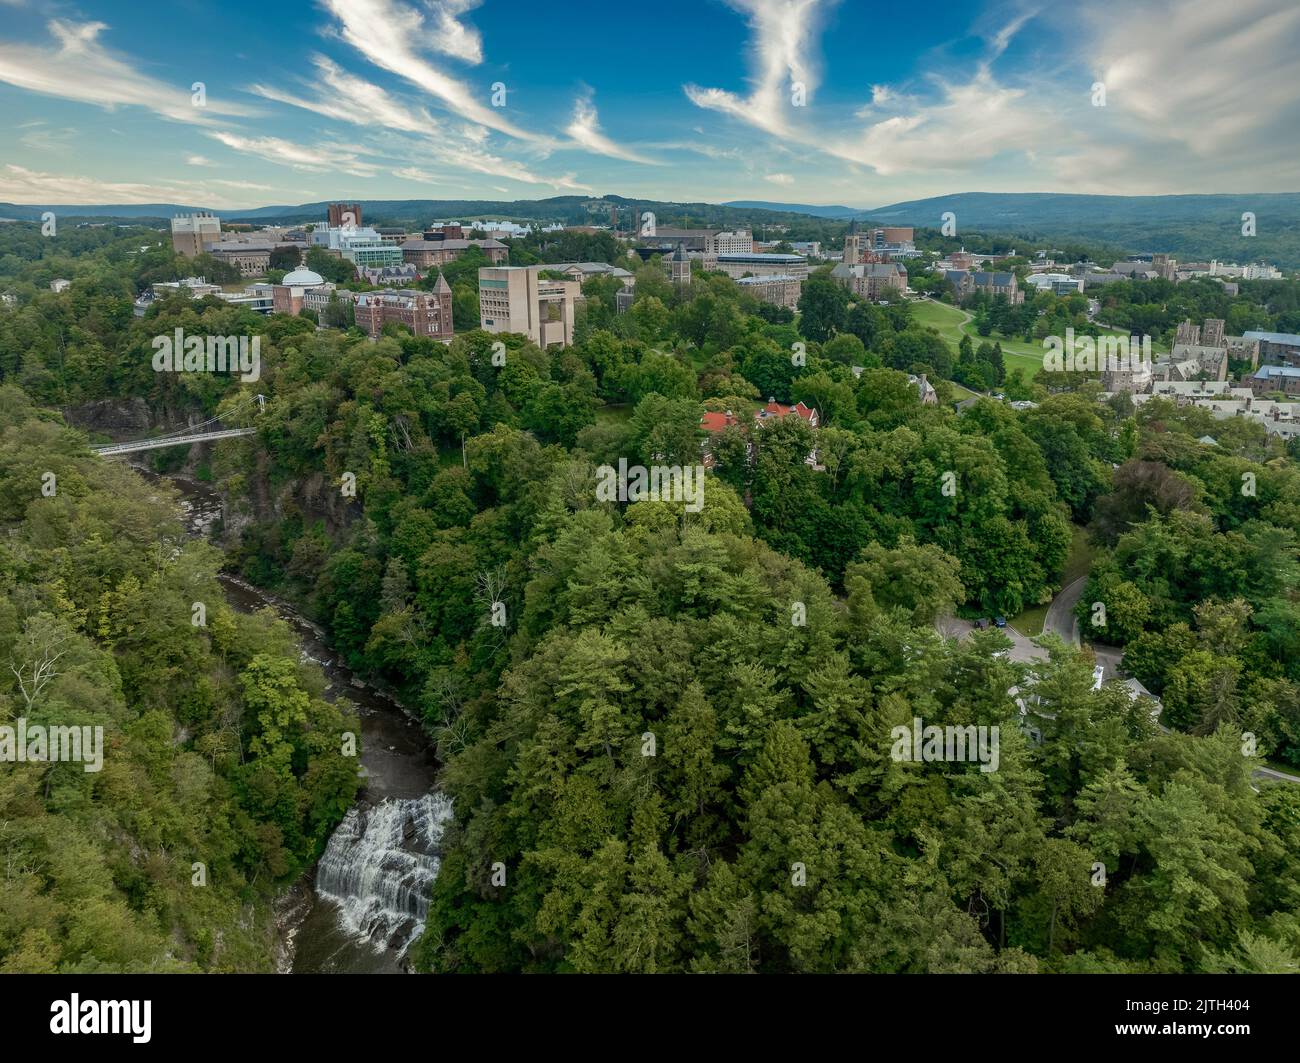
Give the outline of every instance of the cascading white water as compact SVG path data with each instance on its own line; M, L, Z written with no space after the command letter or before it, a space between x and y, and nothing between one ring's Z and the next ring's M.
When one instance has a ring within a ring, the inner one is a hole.
M439 867L437 848L453 807L442 793L428 793L416 798L389 798L374 806L354 806L335 830L318 865L315 886L317 894L338 904L340 922L352 933L369 941L378 949L389 947L403 952L423 931L431 889Z

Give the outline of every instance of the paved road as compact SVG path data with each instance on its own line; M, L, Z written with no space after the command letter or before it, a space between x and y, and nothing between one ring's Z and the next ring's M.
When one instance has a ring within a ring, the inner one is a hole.
M1079 628L1077 619L1074 615L1074 609L1086 585L1088 577L1084 575L1073 581L1061 590L1049 605L1044 622L1044 631L1052 631L1059 635L1068 645L1080 646Z
M1056 633L1069 644L1080 645L1079 628L1073 610L1088 580L1085 575L1072 582L1061 590L1049 606L1044 623L1044 630ZM1009 625L1001 630L1013 642L1009 654L1011 659L1023 663L1046 660L1048 656L1043 649ZM1103 682L1121 678L1119 668L1123 653L1122 648L1096 643L1089 643L1097 662L1103 669ZM963 639L975 628L972 622L954 617L943 617L936 622L936 628L944 638ZM1300 785L1300 777L1265 767L1256 767L1252 773L1252 777ZM1171 733L1168 727L1158 724L1162 732Z

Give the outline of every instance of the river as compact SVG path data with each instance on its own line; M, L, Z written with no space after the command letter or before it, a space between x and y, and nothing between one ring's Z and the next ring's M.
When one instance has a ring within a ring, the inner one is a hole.
M344 698L355 706L360 722L360 770L364 777L357 801L337 827L315 869L283 895L277 907L281 931L276 964L283 973L403 973L405 950L422 930L432 883L437 874L439 842L452 810L449 800L434 788L436 762L428 739L420 726L393 699L356 678L331 649L323 631L283 601L232 575L220 576L227 601L238 611L251 612L270 607L295 630L302 658L313 662L327 677L326 699ZM188 531L195 538L210 538L222 515L222 498L209 486L180 476L165 476L133 464L137 472L152 482L166 481L180 493Z

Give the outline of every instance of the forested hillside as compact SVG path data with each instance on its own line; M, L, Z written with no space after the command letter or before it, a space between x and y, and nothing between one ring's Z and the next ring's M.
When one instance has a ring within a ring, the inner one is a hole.
M1089 388L1049 395L1023 413L986 397L958 414L948 382L959 356L901 306L850 305L816 282L798 318L755 302L727 277L706 275L679 292L652 263L639 270L632 311L614 313L614 283L591 281L572 348L544 352L522 340L467 331L445 346L393 326L379 341L281 316L256 317L212 301L161 300L135 320L129 302L144 273L178 264L111 246L58 250L79 264L70 292L24 294L0 319L4 407L0 568L13 608L0 616L0 659L57 628L85 658L59 696L105 718L125 752L90 783L28 765L0 776L28 870L13 893L39 922L20 947L50 965L152 966L265 964L252 939L208 962L195 928L185 948L161 945L191 918L190 860L222 868L223 926L268 883L308 864L356 785L336 739L345 726L268 627L213 610L206 630L190 627L190 602L215 591L216 552L177 540L174 509L154 490L92 457L47 408L140 395L156 413L220 413L257 434L217 445L201 467L229 499L225 565L299 603L326 627L347 664L392 686L433 734L455 812L416 965L430 971L861 971L904 972L1283 971L1300 961L1300 786L1253 783L1243 731L1265 756L1300 764L1300 674L1295 673L1300 475L1293 456L1259 427L1098 401ZM1167 734L1121 683L1094 689L1092 655L1054 642L1032 685L1042 744L1026 735L1016 698L1031 682L996 630L948 641L935 628L945 615L1013 614L1052 598L1076 527L1088 527L1100 556L1086 600L1107 603L1107 641L1128 642L1134 673L1165 692ZM738 423L716 436L700 512L672 501L603 502L595 489L601 464L695 465L704 411L731 412ZM255 333L263 339L260 381L152 373L148 339L180 327L193 334ZM894 727L926 724L999 728L999 764L900 761L891 754ZM86 895L140 940L124 957L94 951L133 937L68 925ZM818 429L793 416L755 427L753 413L770 399L816 407ZM102 855L71 870L58 862L60 830ZM53 268L16 254L0 257L0 277ZM944 401L926 406L909 374L928 373ZM45 467L67 484L53 500L39 495Z
M342 734L356 725L321 698L319 677L300 665L290 634L273 618L236 615L224 606L216 579L219 551L184 539L174 498L122 467L93 457L81 437L31 405L19 387L0 384L0 654L6 666L0 693L0 722L103 727L105 751L100 772L85 771L81 763L6 763L0 766L0 844L5 856L0 909L0 972L268 970L275 938L271 907L277 889L311 864L356 791L356 758L344 756ZM194 625L195 602L205 606L204 625ZM50 473L53 494L41 490Z

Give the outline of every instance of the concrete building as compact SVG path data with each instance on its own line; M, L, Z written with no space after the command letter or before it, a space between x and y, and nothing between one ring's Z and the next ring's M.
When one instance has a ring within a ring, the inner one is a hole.
M764 302L786 307L793 310L797 308L802 288L802 279L788 274L778 275L742 278L735 282L749 293Z
M404 260L402 248L385 242L377 231L371 227L349 226L318 226L311 234L311 244L336 253L350 262L360 270L402 265Z
M575 280L545 280L540 277L540 267L495 266L479 268L480 326L486 331L493 333L520 333L543 349L556 343L563 347L573 343L574 307L581 293L581 285Z
M1245 266L1242 275L1242 279L1249 280L1273 280L1282 279L1283 275L1277 268L1266 264L1253 264Z
M747 275L760 276L791 275L803 281L808 275L807 260L801 256L792 254L729 253L717 255L717 269L737 280Z
M717 254L716 238L723 231L716 229L686 229L657 226L653 234L647 234L645 239L650 242L660 242L665 248L675 245L683 245L688 252Z
M914 229L910 227L885 227L859 231L857 221L853 220L849 224L844 243L843 262L848 265L885 261L896 256L907 256L915 251L914 238Z
M174 251L187 257L193 257L204 252L205 244L218 242L221 238L221 223L219 217L208 213L198 213L190 215L178 215L171 218L172 240Z
M273 245L266 243L259 244L242 242L220 242L208 245L207 250L212 257L237 269L242 276L260 276L269 269Z
M1049 291L1057 295L1063 296L1081 293L1084 287L1084 281L1082 277L1062 273L1050 272L1034 273L1028 278L1027 283L1039 291Z
M754 253L754 243L751 230L736 230L719 232L712 238L712 246L705 249L715 254L747 253Z
M432 292L408 289L360 293L356 295L355 314L356 324L367 332L371 338L377 338L386 324L394 322L407 326L415 336L428 337L449 342L453 335L452 292L444 277L440 276Z

